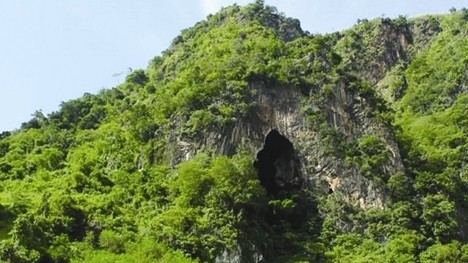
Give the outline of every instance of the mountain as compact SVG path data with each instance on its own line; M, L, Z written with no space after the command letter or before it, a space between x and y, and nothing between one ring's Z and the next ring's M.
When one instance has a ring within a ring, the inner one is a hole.
M163 54L152 59L147 69L134 71L117 87L62 103L59 110L46 116L39 111L18 130L0 134L0 259L9 262L468 262L468 176L465 171L468 158L468 125L468 11L464 9L444 15L389 19L361 20L350 30L324 35L313 35L301 29L299 20L288 17L260 1L245 6L230 6L183 31Z

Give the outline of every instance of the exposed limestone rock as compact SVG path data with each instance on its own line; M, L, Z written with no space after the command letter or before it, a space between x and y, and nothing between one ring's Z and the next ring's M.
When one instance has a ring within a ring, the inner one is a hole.
M301 109L301 100L303 95L296 89L286 86L277 85L271 87L262 82L251 83L250 89L257 89L256 102L256 108L250 112L249 116L221 128L215 128L197 138L171 138L177 142L177 148L173 152L173 158L175 163L189 158L199 151L206 150L216 153L229 155L234 154L239 147L249 148L253 155L262 147L265 136L274 129L291 142L300 165L298 167L305 186L322 193L339 193L350 203L360 208L384 208L388 201L384 192L375 186L371 180L363 176L356 167L346 163L345 159L322 152L320 137L314 129L307 128L305 115ZM364 135L376 135L383 139L390 154L387 163L381 169L390 175L403 170L401 157L393 135L390 130L369 113L370 108L365 99L350 91L344 83L339 83L334 89L329 99L326 110L329 124L334 127L344 135L345 140L352 141ZM297 166L292 165L288 168Z
M215 260L215 263L232 263L245 262L245 260L243 260L244 256L248 258L247 262L258 263L263 262L264 257L263 256L260 251L259 252L253 244L249 249L243 249L238 245L235 249L227 250L227 249L217 256ZM243 252L249 252L247 253L242 254L244 253ZM244 254L248 254L249 255L244 255Z

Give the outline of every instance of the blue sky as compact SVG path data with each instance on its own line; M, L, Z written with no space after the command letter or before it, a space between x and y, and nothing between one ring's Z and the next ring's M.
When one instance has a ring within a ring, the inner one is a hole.
M222 7L236 3L243 5L251 1L207 0L177 0L165 1L143 0L44 0L40 1L28 0L0 0L0 131L16 129L24 122L31 118L31 114L38 110L48 113L57 110L60 103L80 96L86 92L94 93L103 88L112 88L123 80L128 68L145 68L149 60L168 47L172 40L183 29L191 26ZM275 6L286 15L300 19L302 28L312 33L322 33L339 31L351 26L360 18L373 18L381 16L396 17L401 14L411 17L424 14L447 13L452 6L458 9L468 6L468 0L396 0L392 1L378 0L265 0L266 4ZM114 76L122 72L121 76Z

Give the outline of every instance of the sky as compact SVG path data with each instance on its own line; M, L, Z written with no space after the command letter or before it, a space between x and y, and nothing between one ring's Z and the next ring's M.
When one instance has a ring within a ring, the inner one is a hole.
M0 0L0 132L19 128L22 122L30 120L33 113L40 110L45 114L58 110L61 102L80 97L85 93L95 93L104 88L112 88L123 81L130 68L146 68L150 60L166 49L182 29L192 26L223 7L235 4L244 5L252 1L208 0L173 0L169 1L135 0ZM286 15L300 20L302 28L312 33L327 33L344 30L355 24L358 19L366 18L370 19L383 16L392 18L401 15L412 17L425 14L434 14L447 13L450 8L460 9L468 6L468 0L308 0L265 0L265 4L276 6L278 10Z

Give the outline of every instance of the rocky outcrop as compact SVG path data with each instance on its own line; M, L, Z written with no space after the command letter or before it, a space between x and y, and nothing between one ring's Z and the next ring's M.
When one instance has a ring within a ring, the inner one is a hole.
M250 262L255 263L264 262L264 258L260 251L253 245L247 249L246 248L242 249L239 245L234 249L229 250L227 249L225 250L221 253L215 258L215 263L231 263L246 262Z
M405 22L383 18L379 21L370 22L366 20L359 26L356 32L351 32L338 42L338 46L342 46L337 51L346 62L355 74L360 76L367 81L374 85L380 81L393 66L400 62L407 60L410 46L412 42L411 30Z
M323 142L320 134L307 123L307 116L302 110L303 96L298 90L290 86L280 85L269 86L263 82L255 82L250 85L250 89L256 89L257 93L255 97L256 106L249 115L221 128L214 128L196 138L189 138L173 136L178 148L173 150L173 159L175 163L190 158L199 151L208 150L220 154L233 155L240 147L250 149L253 156L263 147L265 138L273 133L284 138L293 145L294 153L288 153L287 159L277 161L284 163L274 170L284 174L276 178L275 185L281 184L285 187L285 178L298 181L301 177L302 185L324 194L339 193L350 203L361 208L367 208L371 207L384 208L389 201L383 191L374 185L372 181L361 174L355 166L346 163L344 156L340 157L322 150ZM376 135L384 140L389 154L388 159L382 170L390 175L403 170L402 160L398 148L391 130L369 113L371 109L369 104L365 99L349 89L344 82L336 85L326 104L325 108L328 124L333 127L342 134L344 139L350 142L368 134ZM295 159L298 164L291 164L291 159ZM290 175L286 175L285 169L290 169ZM271 140L276 144L280 141ZM167 144L174 145L174 141Z

